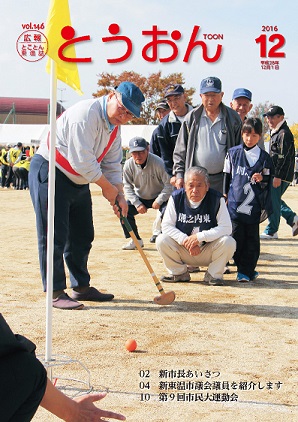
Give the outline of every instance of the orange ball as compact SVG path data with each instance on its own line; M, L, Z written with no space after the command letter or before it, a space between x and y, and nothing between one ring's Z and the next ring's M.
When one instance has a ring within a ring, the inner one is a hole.
M137 346L137 344L135 340L133 339L128 339L125 344L125 348L130 352L132 352L136 350Z

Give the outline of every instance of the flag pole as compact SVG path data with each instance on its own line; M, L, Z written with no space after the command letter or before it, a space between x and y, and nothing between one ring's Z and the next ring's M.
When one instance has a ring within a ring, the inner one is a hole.
M46 70L50 75L50 127L49 150L48 200L47 221L48 222L47 233L47 267L46 282L47 286L46 301L46 340L45 359L48 363L52 357L52 311L53 291L54 235L55 193L55 157L56 135L56 119L57 97L57 79L61 80L82 95L77 64L65 62L60 58L58 53L65 40L62 36L61 31L65 26L71 26L70 12L68 2L68 0L50 0L50 4L48 14L45 31L45 35L48 41L48 51L47 49L48 60L46 66ZM70 45L67 51L70 57L74 58L76 57L74 45Z
M54 243L54 227L55 205L55 155L56 133L56 115L57 93L57 75L56 62L51 59L50 84L50 128L49 151L48 202L47 219L48 223L47 232L47 273L46 310L46 340L45 361L50 363L52 356L52 316L53 284L53 265Z

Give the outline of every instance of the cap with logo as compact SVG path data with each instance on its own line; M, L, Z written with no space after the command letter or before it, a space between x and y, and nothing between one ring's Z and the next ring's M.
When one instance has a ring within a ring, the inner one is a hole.
M129 150L130 154L132 152L142 151L146 149L147 149L148 145L147 141L144 138L140 137L133 137L129 142Z
M164 98L166 98L173 95L180 95L184 93L184 89L181 85L177 84L168 84L164 90Z
M116 88L116 92L120 93L121 97L122 103L126 109L132 113L135 117L140 117L140 115L142 103L145 99L141 91L137 86L130 82L123 82Z
M248 89L242 88L237 88L239 89L235 89L233 93L232 100L242 97L248 98L250 102L252 99L252 93Z
M155 111L157 111L159 109L169 110L169 106L167 102L163 100L163 101L158 102L154 110Z
M272 106L272 108L271 106L267 112L263 114L264 117L267 116L284 115L285 114L283 110L280 106Z
M209 77L202 80L200 86L200 94L204 94L208 92L212 92L219 93L222 91L222 85L220 79L216 77Z

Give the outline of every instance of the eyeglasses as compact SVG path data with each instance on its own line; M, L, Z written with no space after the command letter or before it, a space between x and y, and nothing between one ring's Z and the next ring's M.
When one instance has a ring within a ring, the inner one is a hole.
M115 95L117 102L118 109L120 110L120 116L122 116L129 117L130 119L134 117L134 115L127 110L122 104L119 100L117 95L115 92Z

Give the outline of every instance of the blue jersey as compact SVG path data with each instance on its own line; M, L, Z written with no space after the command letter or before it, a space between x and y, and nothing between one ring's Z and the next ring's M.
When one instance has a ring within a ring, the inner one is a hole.
M231 219L247 224L251 224L260 223L264 208L267 212L266 215L270 214L269 207L270 209L269 187L270 183L255 183L251 178L253 174L258 173L269 175L272 173L272 163L269 154L265 151L260 149L260 156L254 165L250 166L244 151L243 145L239 145L228 150L227 159L229 159L231 168L231 180L228 195L228 209Z
M210 229L217 226L217 215L220 205L220 198L223 196L218 192L212 189L209 189L199 206L195 208L190 207L186 198L185 190L183 188L173 192L172 196L174 201L177 217L176 228L189 236L193 233L197 231L209 230Z

